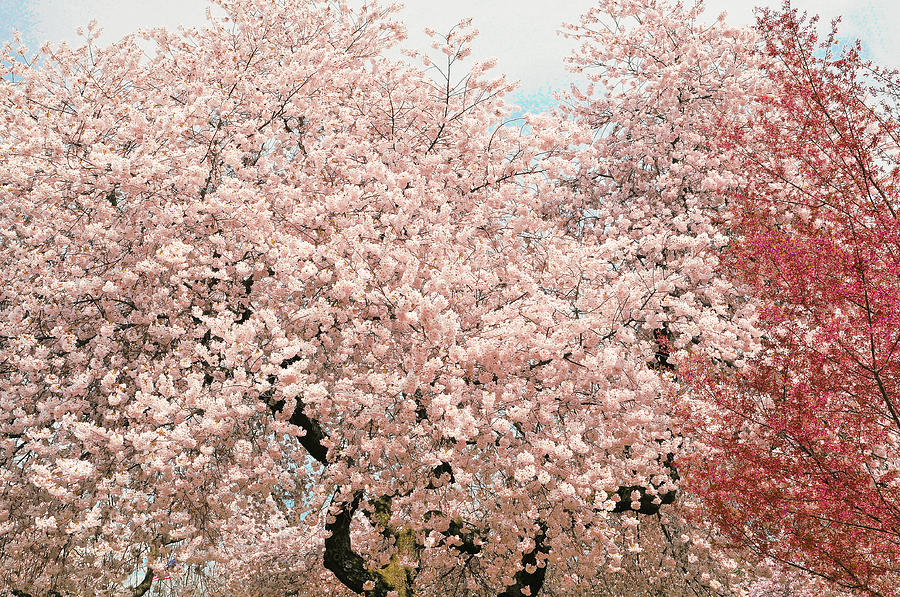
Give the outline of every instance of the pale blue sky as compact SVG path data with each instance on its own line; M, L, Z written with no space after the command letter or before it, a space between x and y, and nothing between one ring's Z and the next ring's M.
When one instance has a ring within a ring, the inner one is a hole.
M429 26L439 31L448 29L461 18L472 17L481 34L473 51L478 57L497 56L500 70L523 85L514 99L526 109L539 110L548 103L552 91L566 86L571 79L564 69L562 59L569 52L570 42L555 34L562 21L571 22L600 0L406 0L402 17L409 27L408 47L427 48L423 28ZM75 28L95 17L104 29L106 39L113 39L141 27L159 26L196 25L204 20L206 0L0 0L0 40L9 39L12 28L19 29L32 48L45 40L75 40ZM885 65L900 67L900 0L794 0L793 6L821 14L824 22L843 14L842 36L846 38L860 37L870 57ZM761 4L779 8L782 0L707 0L707 12L712 15L727 10L730 23L741 24L751 23L753 6Z

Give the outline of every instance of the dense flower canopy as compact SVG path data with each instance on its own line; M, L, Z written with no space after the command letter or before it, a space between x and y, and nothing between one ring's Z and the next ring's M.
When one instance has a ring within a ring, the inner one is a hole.
M716 497L703 483L684 487L678 465L686 456L711 454L720 410L684 372L743 369L764 347L757 307L767 300L727 262L749 177L736 138L772 106L759 99L774 91L757 32L702 21L700 6L654 0L605 2L566 31L581 42L569 65L587 79L548 114L513 118L504 98L516 85L491 74L492 63L469 60L474 30L467 21L433 40L432 54L387 55L404 37L392 7L296 0L220 0L202 29L149 31L100 48L93 24L82 47L46 46L36 59L7 46L0 83L0 262L6 282L0 293L0 582L17 596L150 594L180 575L182 595L203 587L239 595L411 595L738 594L770 590L821 591L806 575L771 576L772 562L733 544L707 514Z

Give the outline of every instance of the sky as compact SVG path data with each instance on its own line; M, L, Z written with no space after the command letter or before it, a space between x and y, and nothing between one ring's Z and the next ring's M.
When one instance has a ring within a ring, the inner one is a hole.
M497 57L499 71L522 84L512 99L526 110L539 111L549 105L553 91L566 87L572 78L564 69L563 60L571 48L571 42L556 34L562 22L576 22L578 16L601 0L407 0L400 16L408 26L407 47L426 50L428 43L423 31L426 26L445 32L461 19L471 17L480 34L472 52L477 58ZM156 26L199 25L205 18L206 0L0 0L0 42L10 38L12 29L18 29L32 48L44 41L76 40L75 30L94 18L98 20L108 41L140 28ZM793 0L794 7L820 14L824 23L841 14L843 18L840 30L842 38L861 40L869 57L884 65L900 67L900 0ZM752 9L756 4L780 8L782 0L707 0L707 12L711 17L723 11L728 12L728 21L734 24L748 24L753 20Z

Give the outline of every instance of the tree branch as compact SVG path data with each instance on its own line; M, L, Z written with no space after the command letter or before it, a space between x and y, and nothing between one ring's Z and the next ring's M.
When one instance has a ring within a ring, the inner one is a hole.
M352 500L341 504L338 512L333 521L326 523L325 528L329 535L325 540L324 566L334 574L340 582L353 591L364 594L368 597L386 597L391 588L379 575L374 574L366 567L364 559L352 549L350 538L350 526L353 515L358 508L362 493L357 491ZM365 588L367 583L374 583L374 588L370 589Z
M148 567L143 579L134 589L133 597L141 597L147 593L151 588L154 577L154 572L152 568Z
M549 551L545 544L547 527L545 523L538 522L538 532L535 537L535 548L523 555L522 562L522 569L516 573L513 584L508 586L498 597L524 597L528 595L535 597L543 586L546 573L546 562L538 563L538 555L546 555ZM523 592L527 587L528 593Z

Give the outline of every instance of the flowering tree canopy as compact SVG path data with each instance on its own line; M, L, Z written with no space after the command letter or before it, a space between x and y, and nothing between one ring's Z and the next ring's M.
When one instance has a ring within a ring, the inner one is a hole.
M0 582L17 596L149 594L179 568L236 595L362 594L373 597L449 594L511 597L585 592L728 595L774 587L813 587L804 576L760 581L758 556L724 546L727 534L703 517L723 503L704 485L693 495L681 486L680 459L724 453L703 421L717 417L698 384L681 384L690 367L740 369L761 350L754 282L730 271L736 220L747 214L737 189L766 190L735 140L738 131L762 145L766 130L757 120L772 71L753 31L701 22L701 6L657 0L606 2L566 31L582 43L569 62L590 84L572 90L555 113L512 120L504 98L516 85L490 73L492 62L466 62L475 32L467 21L433 40L434 56L408 51L407 61L386 55L405 35L390 5L298 0L220 0L203 29L155 30L100 48L93 24L82 47L45 45L37 58L7 45L0 80L0 262L6 281L0 295Z

